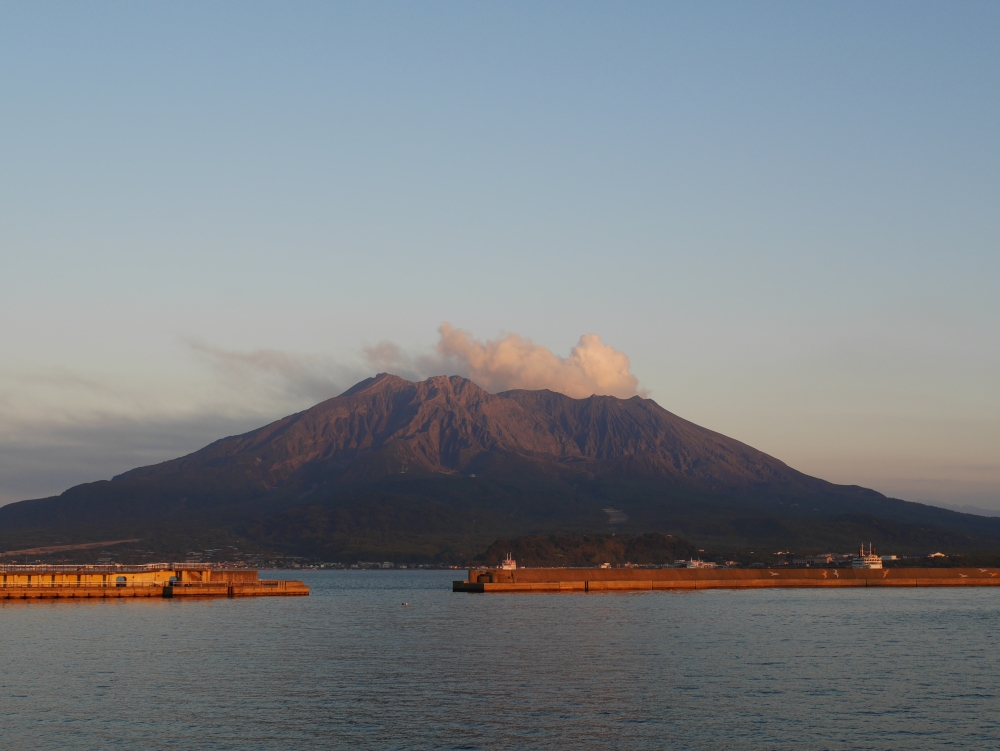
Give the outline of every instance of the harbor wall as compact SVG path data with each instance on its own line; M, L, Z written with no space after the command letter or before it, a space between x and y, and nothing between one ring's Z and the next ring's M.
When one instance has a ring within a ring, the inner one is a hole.
M14 570L0 573L0 587L105 587L123 583L127 586L164 586L175 573L167 570L133 572L129 570L96 572L83 570L69 571L45 571L43 566L29 568L37 570ZM17 567L21 569L28 569L29 567Z
M469 569L467 580L453 583L453 592L597 592L663 590L692 590L726 588L853 587L1000 586L1000 569L955 568L811 569L782 567L765 569L605 569L597 568L523 569L509 570L478 568Z
M261 580L256 570L237 569L227 570L192 564L151 564L139 566L101 565L92 566L54 565L12 565L0 565L0 600L121 598L164 597L228 597L309 595L309 587L299 581Z

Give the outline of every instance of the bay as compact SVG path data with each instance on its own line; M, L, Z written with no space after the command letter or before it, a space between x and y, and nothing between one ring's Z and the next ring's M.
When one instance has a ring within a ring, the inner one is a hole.
M304 579L313 588L311 597L83 602L0 602L0 747L7 749L519 749L554 748L689 749L981 749L995 747L1000 736L1000 592L991 588L731 591L499 595L454 594L449 589L461 571L312 571L264 575Z

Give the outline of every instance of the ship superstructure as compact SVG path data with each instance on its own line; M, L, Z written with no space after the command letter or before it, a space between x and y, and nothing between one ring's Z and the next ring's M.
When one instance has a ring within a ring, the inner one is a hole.
M859 548L858 557L854 558L852 562L852 568L859 569L880 569L883 567L881 558L876 553L871 543L869 543L867 555L863 542Z

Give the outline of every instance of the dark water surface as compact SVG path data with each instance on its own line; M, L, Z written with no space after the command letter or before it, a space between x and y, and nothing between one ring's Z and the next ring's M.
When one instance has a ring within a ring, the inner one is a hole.
M0 749L414 749L437 748L804 749L990 749L1000 747L1000 589L769 590L680 593L477 595L452 594L449 582L463 572L303 572L313 592L310 598L0 603Z

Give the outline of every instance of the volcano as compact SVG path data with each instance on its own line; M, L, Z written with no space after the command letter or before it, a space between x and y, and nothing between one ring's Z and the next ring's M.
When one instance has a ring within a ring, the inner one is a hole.
M139 537L163 555L207 545L244 545L335 560L366 558L437 561L469 558L499 537L546 533L663 532L715 548L852 549L861 538L899 550L983 550L1000 548L1000 521L892 499L862 487L837 485L803 474L761 451L676 416L649 399L602 396L574 399L548 390L488 393L467 378L440 376L416 383L384 373L361 382L339 396L246 434L224 438L190 455L73 488L57 497L25 501L0 508L0 547L13 548L51 543Z

